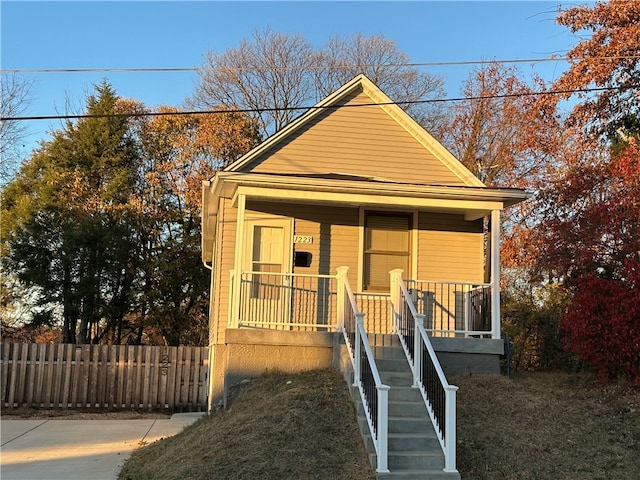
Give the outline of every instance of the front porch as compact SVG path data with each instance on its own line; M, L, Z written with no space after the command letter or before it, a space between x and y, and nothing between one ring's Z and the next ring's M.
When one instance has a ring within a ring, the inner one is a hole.
M335 275L322 275L268 272L240 272L237 278L234 270L230 273L230 303L228 325L230 329L242 328L290 331L333 332L338 330L344 317L344 299L340 297L348 267L340 267ZM444 345L448 339L457 339L456 351L462 351L464 343L462 339L489 339L500 340L499 313L493 311L500 306L495 302L494 288L491 283L436 281L401 279L416 310L422 317L424 328L438 345ZM394 334L394 318L391 299L399 292L397 284L391 293L353 292L358 310L364 314L363 325L368 334ZM394 286L395 278L401 272L392 270L390 283Z
M344 291L346 267L341 267L335 275L288 274L255 272L240 272L239 295L234 295L235 272L230 272L231 297L226 344L233 349L246 350L242 365L248 364L247 355L256 357L258 373L264 370L264 365L273 363L276 357L281 358L280 366L287 364L284 356L303 357L315 365L311 359L317 355L329 362L333 355L321 349L334 347L344 321L350 314L340 293ZM409 280L404 279L403 283L428 335L446 375L465 373L499 373L504 346L499 327L494 322L496 315L492 311L492 285L486 283ZM361 313L364 330L370 338L373 347L380 336L397 333L392 305L392 293L353 293L357 309ZM233 378L227 377L226 384L242 376L243 368L236 364ZM266 356L256 353L278 346L276 350ZM396 271L391 273L391 281L400 273ZM312 352L299 350L304 347L312 348ZM396 281L396 296L400 291Z

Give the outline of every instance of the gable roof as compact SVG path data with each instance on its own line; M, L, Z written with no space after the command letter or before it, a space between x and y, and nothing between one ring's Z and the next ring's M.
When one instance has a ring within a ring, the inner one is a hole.
M445 148L373 83L365 75L361 74L312 107L308 111L227 167L224 171L233 172L245 172L255 162L260 160L260 156L292 137L331 108L339 108L346 99L361 91L371 99L371 105L376 105L381 109L447 169L460 179L461 183L466 186L485 187L483 183L476 177ZM330 173L343 173L341 172L326 172Z

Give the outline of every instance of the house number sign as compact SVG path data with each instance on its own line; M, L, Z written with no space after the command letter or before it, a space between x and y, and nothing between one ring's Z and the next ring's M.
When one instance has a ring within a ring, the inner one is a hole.
M293 240L295 244L312 244L313 242L313 236L309 235L293 235Z

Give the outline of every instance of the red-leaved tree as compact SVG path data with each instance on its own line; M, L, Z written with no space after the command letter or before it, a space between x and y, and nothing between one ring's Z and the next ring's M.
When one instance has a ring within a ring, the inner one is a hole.
M640 262L630 261L626 263L622 278L600 278L594 273L578 279L576 291L561 324L561 330L564 335L565 346L577 355L579 359L592 365L604 383L619 378L626 378L640 383Z
M584 361L592 364L603 381L624 377L640 383L640 153L636 136L625 136L622 147L614 145L611 159L599 176L607 180L602 203L593 202L578 215L572 228L576 236L574 240L582 248L574 248L573 264L583 268L577 270L582 274L572 281L574 295L565 314L561 325L566 347Z

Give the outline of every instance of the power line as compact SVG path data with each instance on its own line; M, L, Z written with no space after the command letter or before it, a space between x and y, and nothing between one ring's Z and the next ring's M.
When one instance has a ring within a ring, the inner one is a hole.
M409 63L374 64L346 65L330 65L326 66L318 65L279 66L257 67L224 67L225 70L238 71L290 70L306 69L311 70L326 69L379 68L420 67L459 66L495 63L499 64L514 63L535 63L565 61L598 60L629 59L639 59L638 55L622 56L580 57L562 57L554 56L541 58L521 59L486 60L431 62ZM97 73L114 72L118 73L135 72L198 72L218 69L222 67L135 67L131 68L74 68L58 69L54 68L42 69L0 69L0 73Z
M328 106L284 107L285 108L273 107L238 109L230 109L187 111L140 112L122 113L96 114L52 115L9 117L0 117L0 121L65 120L99 118L114 118L160 116L206 115L211 114L238 113L258 113L280 111L291 111L348 108L391 105L405 105L454 102L497 99L551 95L557 95L618 90L629 88L640 88L639 84L622 87L605 87L561 90L556 90L541 92L533 92L465 97L421 100L398 102L367 103L350 105Z

